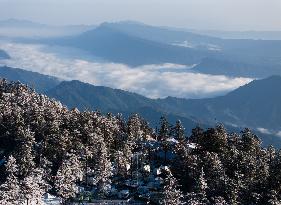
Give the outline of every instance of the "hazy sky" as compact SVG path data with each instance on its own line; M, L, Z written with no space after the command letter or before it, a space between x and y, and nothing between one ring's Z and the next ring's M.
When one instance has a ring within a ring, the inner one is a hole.
M106 21L135 20L154 25L160 25L182 27L200 29L246 30L281 30L281 0L0 0L0 19L14 18L25 19L44 23L61 25L62 24L97 24Z

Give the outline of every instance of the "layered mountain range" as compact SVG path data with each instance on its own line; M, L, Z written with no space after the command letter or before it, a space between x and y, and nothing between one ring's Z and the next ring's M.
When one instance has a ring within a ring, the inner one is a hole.
M138 113L143 117L150 122L151 126L156 127L161 116L166 116L170 122L174 123L177 120L181 120L186 129L187 133L196 126L208 127L218 123L224 123L227 128L232 131L242 130L245 127L249 127L260 133L263 140L266 145L273 143L278 146L281 145L281 139L279 135L281 120L281 99L277 89L281 86L281 76L274 76L260 80L256 80L231 92L224 96L206 99L182 99L170 97L162 99L151 99L131 92L100 86L96 86L78 81L61 81L56 78L24 70L6 67L0 67L0 76L14 81L18 80L32 87L36 90L60 101L70 108L78 107L81 110L98 110L104 113L110 112L115 113L121 113L126 117L133 113Z
M207 74L226 75L236 77L245 77L262 78L281 74L280 68L281 62L281 40L275 40L234 39L224 39L182 30L170 28L151 26L134 22L120 22L118 23L104 23L99 26L77 35L67 37L43 39L32 42L54 45L64 46L77 48L88 52L94 56L97 56L111 62L122 63L133 67L150 64L158 64L169 63L180 64L188 66L195 65L193 71Z
M108 112L119 113L128 116L132 113L139 113L150 122L152 126L156 128L159 119L162 115L166 115L170 121L181 120L188 131L197 125L207 127L219 123L223 123L231 130L237 131L244 127L249 127L261 133L264 138L265 144L273 143L280 143L281 118L280 99L278 89L281 85L281 68L281 40L226 39L210 36L203 32L189 31L171 28L151 26L135 22L120 22L118 23L104 23L98 26L69 26L76 31L70 32L63 30L69 35L42 35L40 39L32 36L19 39L14 40L21 43L39 43L49 45L77 48L107 61L120 63L128 65L132 68L144 65L168 63L186 65L189 72L240 77L248 77L257 78L263 80L256 80L223 96L205 99L184 99L169 97L162 99L152 99L127 91L92 85L78 81L63 81L54 77L42 75L38 73L7 67L0 67L0 76L10 80L23 82L34 88L39 92L59 100L70 108L77 107L82 110L99 110L104 113ZM44 25L26 21L20 22L12 19L4 22L0 22L0 28L15 28L24 31L28 29L45 31L54 29ZM4 51L0 50L0 59L6 59L10 56ZM181 72L187 72L184 68Z
M0 22L1 31L19 29L18 34L23 33L24 39L17 39L17 42L32 43L38 43L50 45L71 47L80 49L107 61L126 64L133 67L150 64L157 64L170 63L186 65L188 67L196 65L193 69L194 72L216 75L224 75L238 77L264 78L273 75L280 75L281 55L281 39L270 37L261 39L278 39L276 40L262 40L256 39L254 34L252 39L237 39L228 39L210 36L208 32L204 32L163 27L152 26L136 22L127 22L103 23L98 26L87 26L83 25L58 27L44 25L27 21L19 21L13 19ZM29 32L25 32L27 31L39 29L38 34L35 40L33 33L28 37ZM9 36L8 32L5 36ZM48 32L50 34L48 39Z

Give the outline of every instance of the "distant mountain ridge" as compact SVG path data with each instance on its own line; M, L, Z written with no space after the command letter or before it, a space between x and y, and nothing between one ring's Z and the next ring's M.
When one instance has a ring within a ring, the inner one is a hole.
M64 46L69 46L85 50L97 56L113 62L126 64L132 66L137 66L151 64L156 64L171 63L187 65L192 65L200 62L203 57L211 54L211 51L204 51L178 46L163 43L135 36L129 34L108 26L107 24L103 24L92 30L86 32L80 35L67 38L53 39L44 42L46 43Z
M187 31L182 31L171 28L167 28L156 26L152 26L141 23L129 21L123 21L119 22L111 23L106 22L102 24L101 25L124 33L141 38L163 43L167 44L171 44L183 42L187 40L192 44L195 46L206 44L217 44L221 42L220 38L213 37L206 35L202 35L200 34Z
M145 25L140 23L130 22L118 22L116 23L104 23L93 29L85 32L79 35L68 37L47 39L36 42L48 44L73 47L81 49L111 62L126 64L133 67L142 65L170 63L188 65L188 66L196 64L197 66L193 68L194 71L214 75L229 75L235 77L241 77L264 78L273 75L281 75L281 40L263 40L241 39L223 39L175 29Z

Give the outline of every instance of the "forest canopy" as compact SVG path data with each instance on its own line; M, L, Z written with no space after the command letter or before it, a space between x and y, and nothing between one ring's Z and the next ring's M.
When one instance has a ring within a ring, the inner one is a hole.
M272 146L262 148L260 139L248 128L239 133L228 133L222 124L206 130L195 126L190 136L186 136L184 128L179 120L173 125L169 123L165 117L161 118L157 129L151 127L139 114L132 114L127 120L123 119L121 114L116 116L111 114L103 115L96 111L89 111L81 112L76 109L69 110L60 103L36 92L23 84L1 80L0 85L0 198L1 204L23 204L30 203L43 204L42 197L47 192L62 199L63 203L78 201L90 201L96 199L132 199L155 204L173 205L188 204L281 204L281 152Z

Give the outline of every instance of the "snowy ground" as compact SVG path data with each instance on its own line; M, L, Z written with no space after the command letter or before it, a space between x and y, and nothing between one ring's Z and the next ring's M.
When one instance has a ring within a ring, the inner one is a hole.
M45 204L46 205L60 205L61 203L61 199L49 194L45 194L43 200Z
M61 205L60 200L47 200L49 201L45 201L43 202L47 205L60 205L60 203Z

